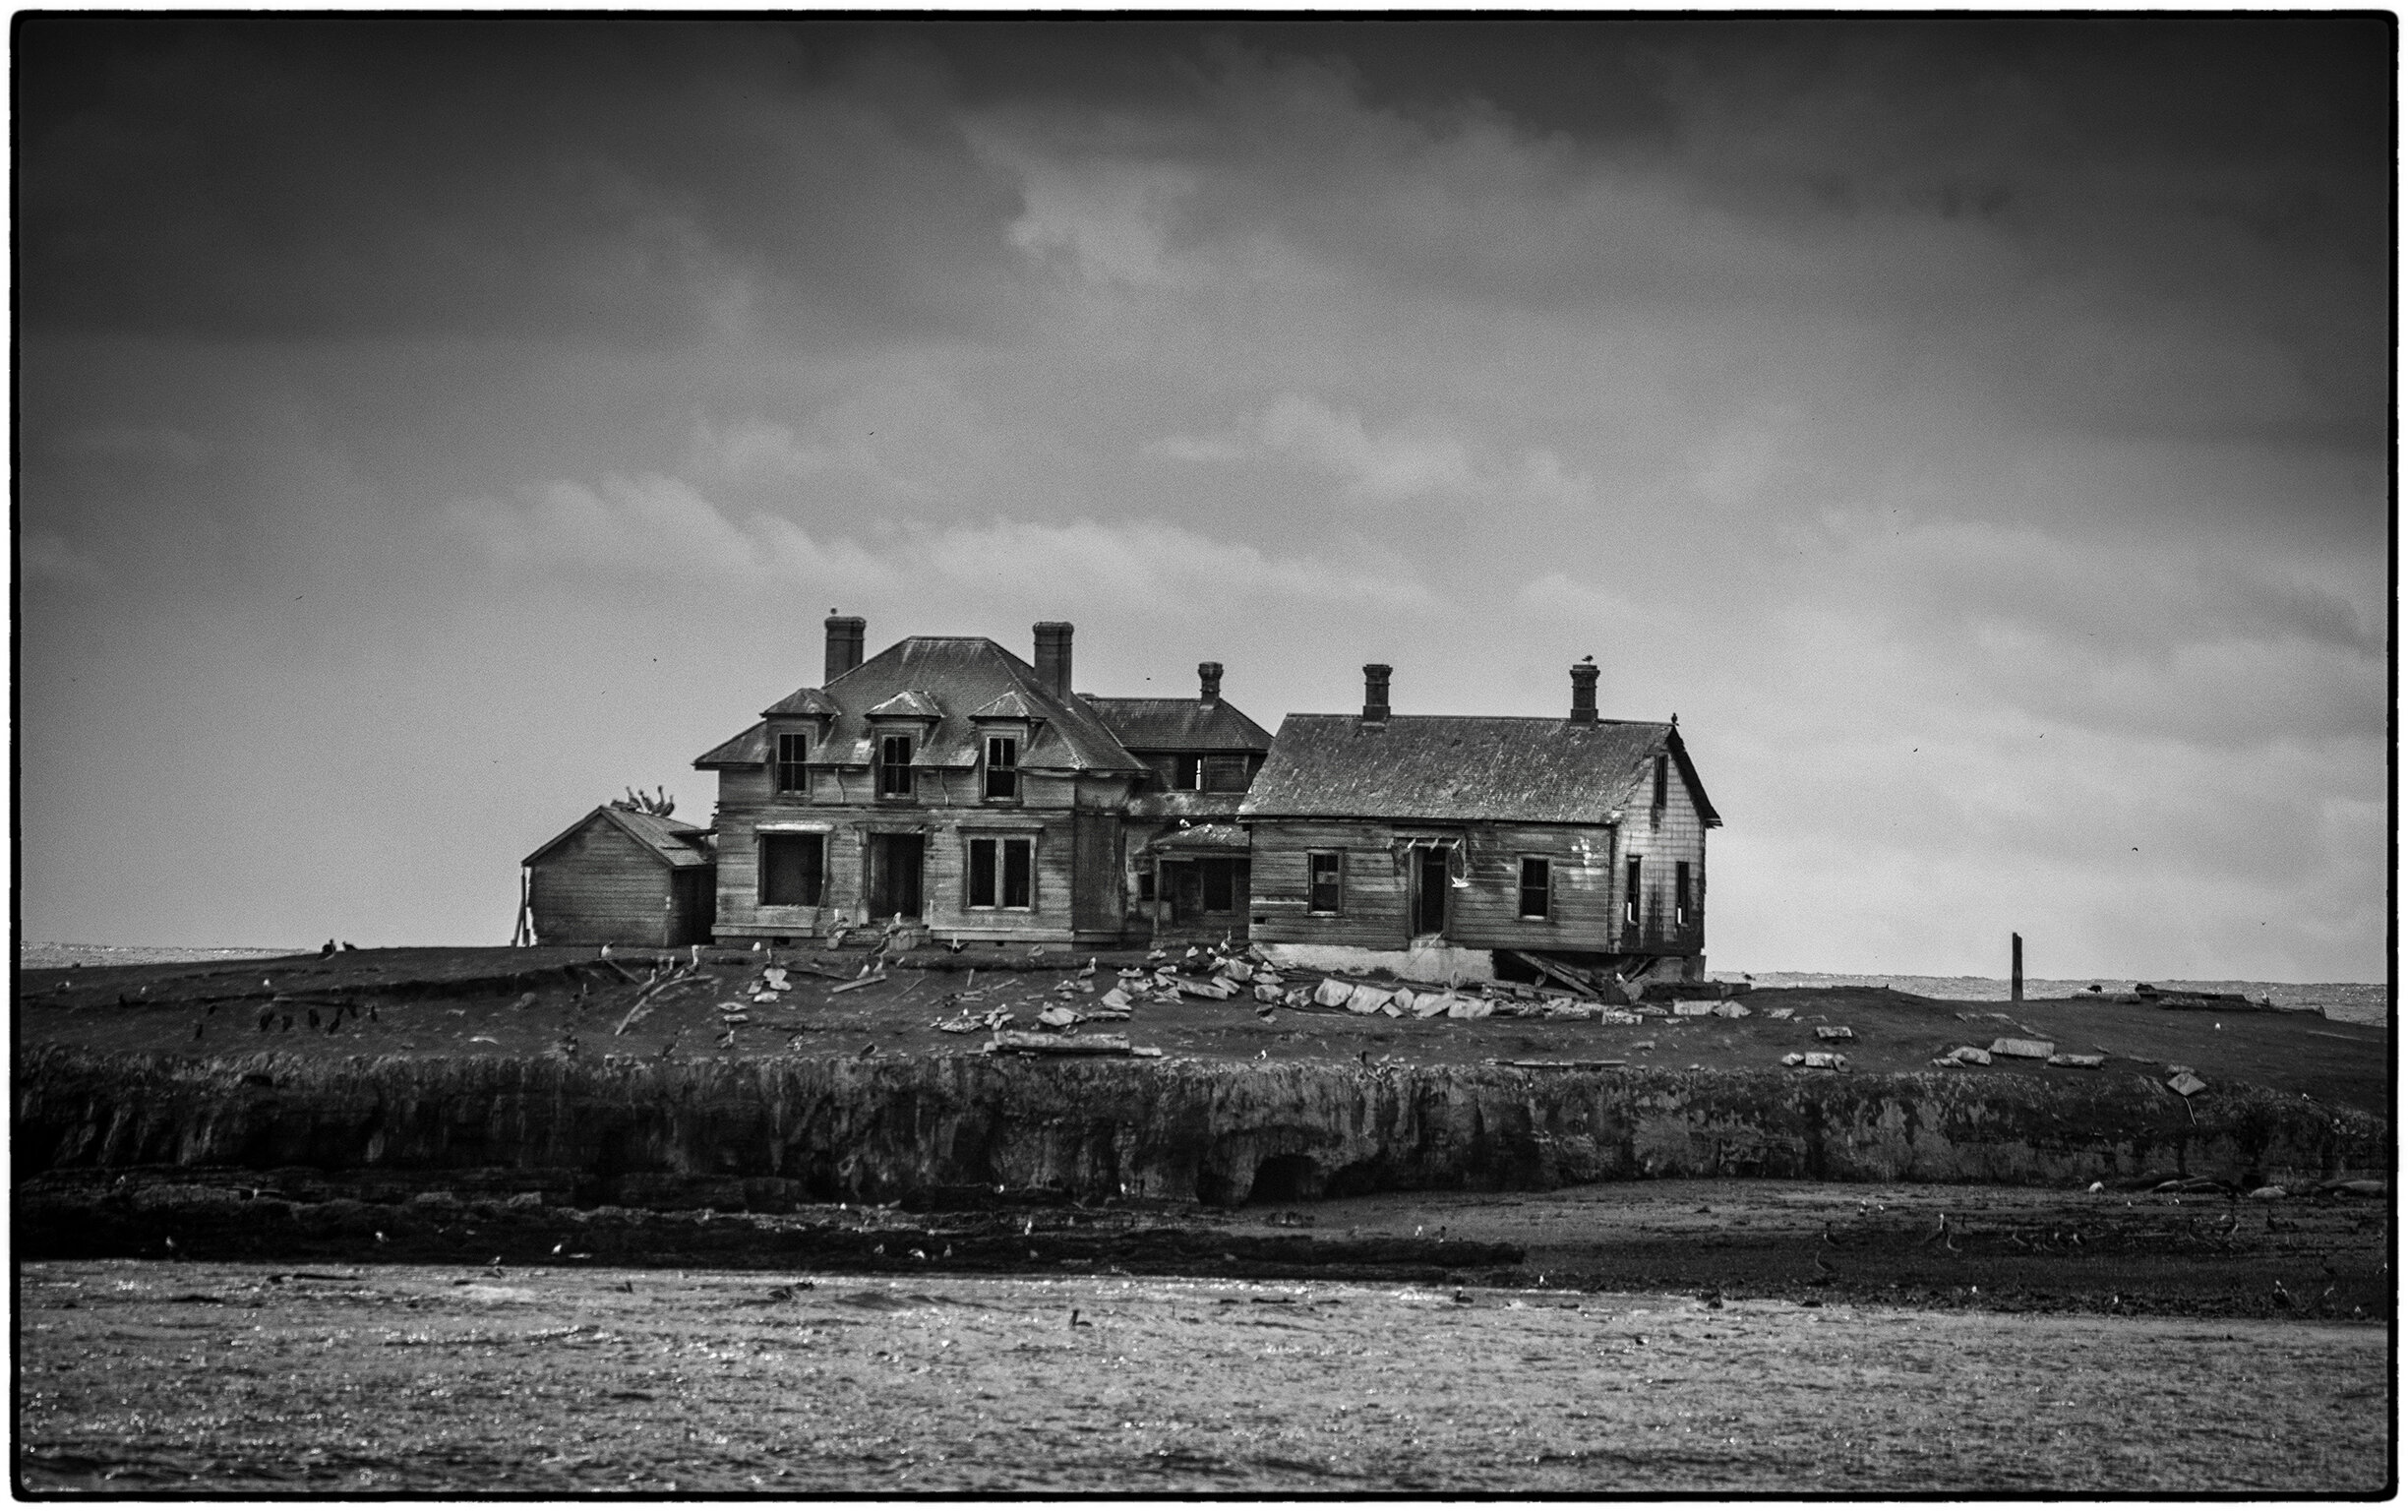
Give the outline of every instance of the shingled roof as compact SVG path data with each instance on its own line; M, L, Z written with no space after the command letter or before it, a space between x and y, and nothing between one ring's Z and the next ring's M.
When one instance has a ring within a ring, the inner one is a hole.
M915 636L904 638L818 689L803 689L771 707L770 714L811 713L825 719L825 734L813 744L810 764L865 767L873 761L871 711L906 713L928 731L915 755L915 765L968 768L978 762L982 733L973 718L994 707L1024 706L1039 724L1019 762L1024 769L1138 773L1147 769L1077 696L1063 697L1045 687L1032 666L987 637ZM770 756L764 722L697 757L696 767L760 765Z
M1353 715L1289 715L1239 811L1242 817L1382 817L1437 821L1484 820L1598 824L1615 809L1630 807L1643 782L1652 781L1651 757L1670 753L1706 824L1720 824L1672 724L1606 720L1585 726L1564 719L1471 716L1400 716L1369 724Z
M1107 697L1081 694L1081 697L1129 751L1189 753L1223 751L1266 752L1273 746L1273 737L1233 705L1218 699L1208 703L1192 698Z
M695 825L666 816L606 804L588 814L528 855L520 865L533 866L545 855L598 819L616 826L672 869L708 865L716 859L709 832Z

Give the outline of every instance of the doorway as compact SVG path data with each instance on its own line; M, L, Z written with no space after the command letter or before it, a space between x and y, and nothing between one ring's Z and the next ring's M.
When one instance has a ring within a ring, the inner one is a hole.
M925 836L918 834L873 834L867 836L867 885L864 893L872 921L895 918L918 919L924 915L922 903Z
M1412 850L1412 869L1415 881L1413 904L1413 935L1417 937L1444 934L1446 922L1449 882L1448 847L1418 845Z

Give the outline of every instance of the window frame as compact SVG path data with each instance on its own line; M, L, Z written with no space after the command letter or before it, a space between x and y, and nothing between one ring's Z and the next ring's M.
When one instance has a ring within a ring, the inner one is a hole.
M1174 769L1170 790L1184 792L1203 791L1204 758L1198 754L1174 754L1173 757Z
M1517 902L1517 918L1524 922L1553 922L1553 857L1520 856ZM1541 902L1540 912L1532 913L1529 906L1533 887L1531 879L1533 867L1537 868L1537 889Z
M1635 929L1641 924L1640 900L1644 879L1643 855L1626 855L1623 923Z
M881 800L916 798L913 758L917 755L916 739L912 734L901 732L878 732L873 764L874 797ZM899 741L904 758L899 762L889 761L889 750ZM889 787L889 772L900 772L900 786Z
M805 793L809 792L808 756L812 742L809 731L781 731L775 735L772 764L772 790L780 794Z
M1337 851L1307 851L1307 887L1306 898L1308 914L1324 917L1340 917L1345 911L1346 851L1342 849ZM1325 857L1332 862L1330 886L1332 905L1325 908L1320 905L1321 887L1319 863Z
M828 866L828 836L823 832L758 831L755 835L756 903L762 907L824 907ZM810 896L796 899L770 897L771 871L769 856L771 846L808 845L816 849L816 866L806 871L803 891Z
M1687 859L1675 862L1674 927L1678 930L1686 930L1690 925L1691 916L1690 893L1690 884L1692 877L1692 865Z
M980 913L1016 912L1034 913L1036 909L1036 836L1020 834L965 834L963 909ZM1022 901L1012 902L1013 848L1018 846L1023 868L1018 879L1023 896ZM992 848L983 866L980 857L980 847ZM978 901L983 882L989 901Z
M1017 735L989 733L984 738L982 760L982 802L1018 804L1022 798L1021 778L1018 757L1021 741ZM1002 763L998 764L996 758L998 745L1004 748ZM998 792L996 786L998 776L1002 778L1006 791Z
M1656 755L1654 759L1652 807L1659 810L1666 805L1668 796L1669 755Z

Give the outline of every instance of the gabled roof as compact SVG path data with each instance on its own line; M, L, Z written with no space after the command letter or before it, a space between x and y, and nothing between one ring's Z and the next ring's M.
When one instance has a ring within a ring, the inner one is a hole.
M599 821L615 826L672 869L712 865L716 855L709 832L698 826L670 817L606 804L594 810L528 855L520 865L532 866L558 846Z
M1024 768L1135 774L1146 769L1077 696L1060 696L1045 687L1032 666L986 637L915 636L896 642L819 689L800 691L772 708L797 712L813 699L833 714L823 738L813 741L810 760L813 765L868 766L873 756L869 717L901 714L933 721L915 750L915 766L969 766L977 763L980 734L967 711L1014 699L1041 728L1020 759ZM769 758L765 725L731 740L696 760L696 766L759 765Z
M1239 810L1243 817L1345 816L1600 824L1615 808L1628 808L1652 775L1652 756L1670 752L1707 825L1719 825L1674 727L1664 723L1607 720L1581 726L1564 719L1471 716L1395 716L1369 725L1353 715L1289 715Z
M973 711L971 715L973 719L1009 719L1026 720L1040 717L1031 702L1015 689L1004 692Z
M1225 699L1206 703L1190 698L1103 697L1080 695L1125 748L1133 752L1171 752L1189 753L1223 751L1268 752L1274 743L1271 735Z
M824 696L819 689L806 687L787 696L763 711L764 716L799 715L827 716L838 712L837 707Z

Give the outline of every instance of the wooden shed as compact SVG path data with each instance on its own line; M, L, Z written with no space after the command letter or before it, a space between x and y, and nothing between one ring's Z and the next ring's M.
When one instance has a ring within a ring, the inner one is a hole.
M716 864L711 832L680 820L615 804L602 805L524 859L527 908L536 943L675 946L711 942L716 899Z

